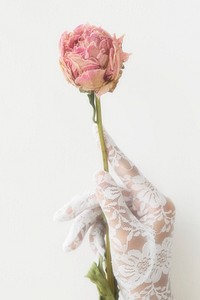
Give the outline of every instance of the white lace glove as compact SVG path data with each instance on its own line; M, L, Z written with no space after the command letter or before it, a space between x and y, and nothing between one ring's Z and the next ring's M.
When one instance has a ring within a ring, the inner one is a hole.
M157 300L169 300L173 299L171 292L169 276L173 227L175 216L175 208L172 202L159 192L138 170L125 156L115 144L108 134L104 131L105 138L109 161L115 171L123 183L123 188L119 187L109 173L102 171L97 172L95 176L96 184L96 189L94 193L86 193L81 196L77 196L64 207L56 213L55 219L65 221L75 218L71 229L67 239L64 244L64 250L69 251L78 247L83 239L87 231L90 227L90 240L93 250L103 255L104 253L104 243L105 225L102 219L102 209L106 217L109 226L110 240L113 270L124 299Z

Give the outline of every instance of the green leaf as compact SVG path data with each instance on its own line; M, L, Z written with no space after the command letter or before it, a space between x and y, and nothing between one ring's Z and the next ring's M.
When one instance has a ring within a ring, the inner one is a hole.
M102 260L100 260L98 265L95 263L93 263L89 271L86 276L88 278L94 283L96 284L99 294L100 298L98 299L103 300L115 300L115 299L112 293L108 284L102 264Z
M94 100L95 96L94 98L94 92L91 92L87 94L89 99L89 101L91 105L93 108L93 122L96 123L97 123L97 114L96 110L95 101L94 102L95 98Z

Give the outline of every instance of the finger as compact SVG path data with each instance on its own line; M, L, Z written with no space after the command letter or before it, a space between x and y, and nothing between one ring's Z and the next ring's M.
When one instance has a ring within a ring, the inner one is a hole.
M97 222L99 217L100 217L102 212L100 208L97 209L93 211L89 210L87 210L83 211L80 215L76 217L76 218L73 222L68 235L63 245L63 250L66 252L71 251L75 249L80 245L83 240L85 235L90 227Z
M91 248L95 255L99 254L104 257L105 253L105 241L104 239L106 231L106 226L104 222L102 221L100 221L96 223L91 227L90 232L89 239Z
M140 223L127 206L123 196L121 190L117 185L114 180L108 172L104 171L98 171L95 175L96 189L97 199L103 211L107 221L110 228L121 230L128 226L133 227L140 226Z
M104 128L104 136L108 158L109 161L116 173L122 181L127 187L133 176L135 176L139 174L139 170L137 168L126 156L118 147L110 136L106 131ZM94 125L94 127L95 137L100 148L100 145L98 133L98 129L96 125Z
M144 207L148 212L148 208L151 209L159 208L162 209L162 208L166 203L166 197L152 184L143 176L142 175L138 175L138 176L133 177L129 187L133 190L134 190L137 196L137 200L139 201L140 205L139 209L142 211Z
M68 221L75 218L85 210L87 209L91 209L93 210L99 206L97 201L95 193L92 193L86 192L81 195L75 195L67 204L57 211L54 215L54 221L60 221L60 222L64 221Z
M138 202L137 209L137 213L141 216L148 213L150 207L158 208L163 206L166 202L166 198L158 191L156 187L147 180L139 171L136 167L121 151L116 145L115 143L106 131L104 129L104 134L106 143L106 147L108 151L109 160L112 166L122 181L126 186L129 190L134 191L134 194L137 195Z

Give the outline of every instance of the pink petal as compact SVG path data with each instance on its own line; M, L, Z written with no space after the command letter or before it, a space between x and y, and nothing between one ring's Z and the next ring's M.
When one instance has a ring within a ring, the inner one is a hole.
M104 78L105 70L99 69L97 70L92 70L86 71L80 76L75 80L76 85L77 85L82 89L86 91L91 91L96 90L101 88L104 83Z
M95 93L97 96L98 97L99 97L106 93L110 91L113 91L113 87L114 88L116 84L112 81L113 82L110 82L107 84L103 86L98 90L95 91Z

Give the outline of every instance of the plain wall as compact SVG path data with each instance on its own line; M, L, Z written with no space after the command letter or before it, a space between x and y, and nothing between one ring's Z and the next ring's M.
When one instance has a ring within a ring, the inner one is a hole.
M173 288L176 300L199 300L200 257L200 199L199 195L200 165L199 155L200 151L200 99L199 95L200 65L200 1L162 0L115 0L111 1L89 0L82 1L44 0L39 1L21 0L0 0L0 7L0 184L0 298L4 300L52 300L97 299L96 288L84 276L95 258L90 248L87 237L77 251L66 254L62 252L62 245L71 224L53 224L53 214L76 194L92 187L93 172L102 167L100 157L92 133L92 112L87 97L66 82L58 64L59 51L58 44L61 33L66 30L71 31L79 24L88 22L102 27L118 36L125 34L123 50L133 53L126 65L122 78L114 93L108 93L102 97L102 108L104 125L120 147L140 169L144 175L164 193L173 199L177 211L174 241L172 276Z

